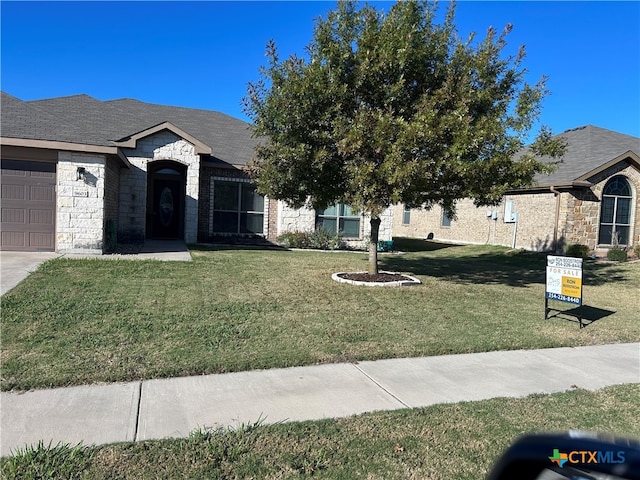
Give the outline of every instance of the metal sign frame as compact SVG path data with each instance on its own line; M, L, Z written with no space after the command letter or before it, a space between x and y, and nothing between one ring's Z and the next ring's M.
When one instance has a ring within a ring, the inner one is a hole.
M551 310L555 310L559 313L565 313L560 310L549 308L549 301L552 300L569 303L578 307L582 305L583 287L583 258L555 256L549 255L547 259L545 289L545 319L549 319L549 314ZM572 313L565 314L577 317L581 328L584 327L581 315L576 315Z

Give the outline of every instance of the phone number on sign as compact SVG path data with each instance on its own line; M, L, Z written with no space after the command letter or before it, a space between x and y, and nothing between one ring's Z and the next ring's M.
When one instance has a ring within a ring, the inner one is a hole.
M564 295L555 293L547 292L546 294L546 298L549 299L557 300L575 304L580 305L581 303L580 298L566 296Z

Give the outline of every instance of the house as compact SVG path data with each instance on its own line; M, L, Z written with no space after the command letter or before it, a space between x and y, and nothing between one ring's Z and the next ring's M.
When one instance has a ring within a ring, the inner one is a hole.
M258 139L254 138L249 124L219 112L146 103L131 99L101 101L86 95L24 101L3 92L1 98L1 168L2 200L1 249L8 250L101 253L112 248L115 242L141 242L145 239L182 239L189 244L216 242L274 242L281 233L292 230L310 231L320 225L330 230L342 230L352 246L362 244L368 235L368 220L344 205L336 205L319 212L309 209L296 209L257 194L246 173L247 165L254 156ZM380 239L390 239L392 214L390 208L383 217Z
M477 208L467 199L458 202L456 218L448 218L439 206L427 211L421 209L409 209L400 204L395 210L392 227L393 235L436 239L448 242L501 245L535 251L561 251L569 244L586 244L592 252L602 254L614 246L630 246L640 243L640 138L622 134L594 126L590 125L566 131L560 135L566 142L567 148L562 158L554 160L557 169L551 174L538 175L532 188L508 191L498 206Z

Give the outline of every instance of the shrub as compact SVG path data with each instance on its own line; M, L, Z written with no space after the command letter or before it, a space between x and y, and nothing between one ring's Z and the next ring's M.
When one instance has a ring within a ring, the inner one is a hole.
M637 244L636 244L633 250L634 254L636 258L640 259L640 243L639 243Z
M569 244L566 249L565 255L571 257L583 258L587 258L589 253L589 246L582 244Z
M340 233L334 234L323 228L320 228L309 234L309 246L312 248L328 250L333 250L345 248L345 244Z
M286 248L307 248L329 250L344 249L346 245L340 233L334 234L323 228L320 228L313 232L302 232L298 231L292 232L285 232L277 238L278 244Z
M277 237L278 244L286 248L310 248L309 234L306 232L295 231L293 232L286 232Z
M623 262L627 261L627 253L624 249L618 248L611 248L607 253L607 259L613 261Z

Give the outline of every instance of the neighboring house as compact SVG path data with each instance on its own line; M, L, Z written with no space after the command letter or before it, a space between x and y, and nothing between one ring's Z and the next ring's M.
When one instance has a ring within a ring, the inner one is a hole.
M557 167L553 174L536 176L535 187L507 192L499 206L476 208L470 200L458 201L456 219L449 219L439 206L427 211L421 209L408 209L401 205L395 209L393 221L393 235L427 238L461 243L492 244L537 251L561 251L569 244L585 244L592 251L601 254L614 246L631 246L640 243L640 138L622 134L590 125L566 131L559 135L566 140L567 148L562 158L555 160Z
M312 230L319 225L331 230L341 230L352 244L361 244L368 234L368 220L341 205L318 212L307 209L296 210L257 194L246 173L247 164L254 156L258 140L253 137L249 124L218 112L151 104L129 99L101 101L85 95L30 101L23 101L3 92L1 99L1 167L2 201L1 248L5 250L39 250L100 253L110 248L115 242L140 242L147 238L182 239L188 243L231 242L274 242L279 234L292 230ZM383 217L381 239L391 239L391 212L390 208Z

